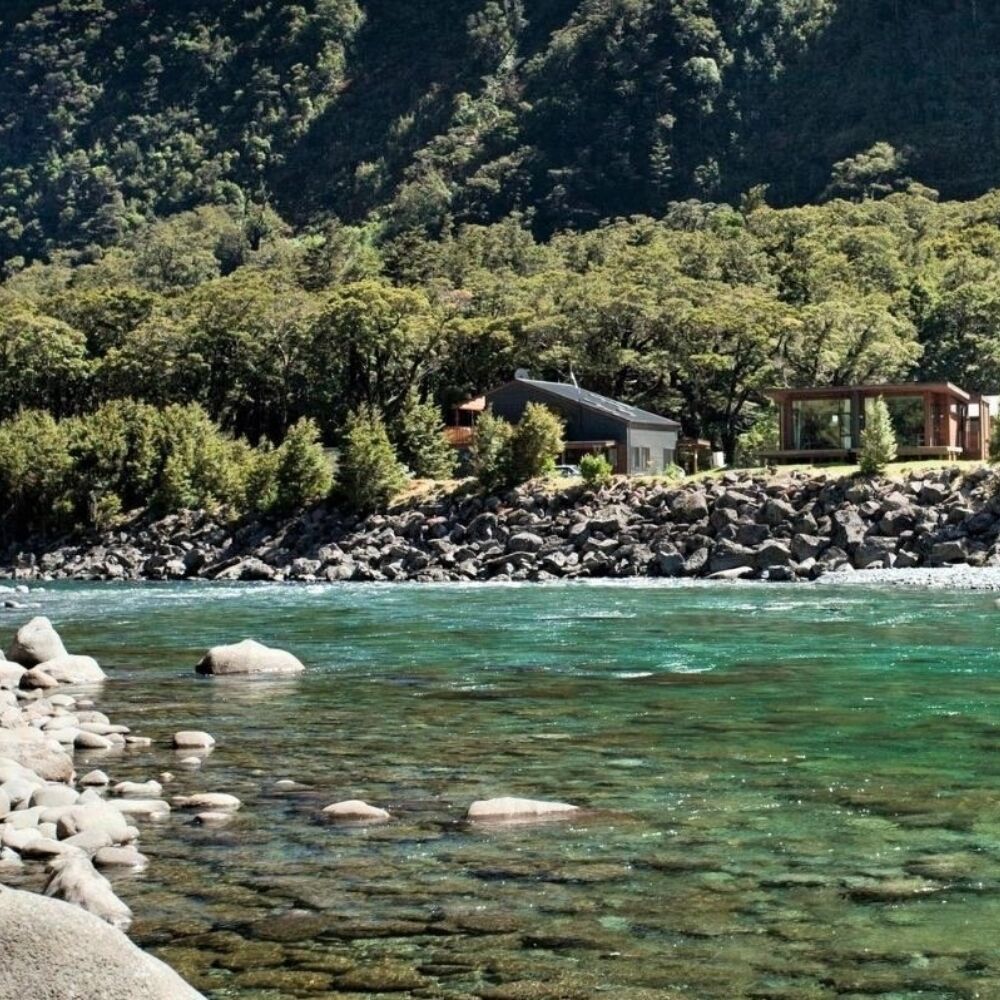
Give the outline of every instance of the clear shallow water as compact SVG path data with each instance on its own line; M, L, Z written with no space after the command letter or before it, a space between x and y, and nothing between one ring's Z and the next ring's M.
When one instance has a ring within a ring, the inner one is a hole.
M244 811L225 829L194 829L179 812L162 826L144 826L142 847L154 860L146 874L116 877L118 890L138 914L132 936L172 963L212 998L334 997L651 998L655 999L1000 998L1000 614L991 595L852 587L641 586L258 587L69 585L35 597L73 649L98 656L112 677L100 700L112 718L158 740L150 750L80 758L79 767L103 766L117 779L178 775L169 792L230 791L244 799ZM277 682L196 680L191 667L206 646L246 636L286 646L311 666L305 677ZM469 801L504 793L559 798L597 810L581 822L483 832L459 823ZM344 830L318 821L323 804L355 796L388 807L397 819L384 827ZM178 728L207 728L220 742L198 774L180 768L164 741ZM285 794L272 788L278 778L293 778L310 787ZM4 612L0 625L13 625L25 612Z

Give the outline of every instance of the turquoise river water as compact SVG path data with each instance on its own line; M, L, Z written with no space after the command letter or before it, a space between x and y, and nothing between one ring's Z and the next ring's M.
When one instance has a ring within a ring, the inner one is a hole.
M228 791L245 805L226 828L194 828L183 812L143 829L142 848L153 860L146 873L115 877L116 890L135 910L134 938L175 966L211 999L426 997L544 1000L601 997L659 1000L1000 999L1000 613L991 595L855 586L376 586L56 586L31 598L57 624L71 649L97 656L110 675L99 702L111 717L156 740L152 749L80 757L77 768L103 767L118 779L177 774L168 792ZM207 646L247 636L292 649L311 669L300 678L275 682L198 679L191 667ZM460 822L471 800L505 794L561 799L593 810L573 823L479 831ZM344 828L321 823L321 806L355 796L385 807L396 817L383 827ZM180 766L167 740L181 728L207 729L219 742L199 771ZM0 616L5 632L26 615L8 610ZM288 793L274 788L283 777L305 786Z

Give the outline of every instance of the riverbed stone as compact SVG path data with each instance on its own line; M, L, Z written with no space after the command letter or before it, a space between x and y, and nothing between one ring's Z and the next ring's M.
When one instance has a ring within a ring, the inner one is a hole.
M286 651L269 647L250 638L238 643L214 647L200 660L195 669L198 674L217 676L250 675L289 675L303 672L306 668L295 656Z
M106 802L99 802L72 807L61 815L57 823L58 838L64 839L83 832L94 830L107 834L112 843L122 843L129 840L128 825L122 812Z
M551 819L568 819L579 813L579 807L561 802L512 797L501 797L487 800L477 800L469 807L466 817L470 822L485 823L530 822Z
M131 909L116 896L108 880L95 869L89 859L81 852L72 852L56 858L48 864L51 876L45 888L45 895L71 903L117 928L124 930L130 925L132 917Z
M148 857L140 852L133 846L116 847L112 846L103 846L94 853L94 864L99 868L124 868L139 871L148 867L149 861Z
M72 758L65 752L58 742L47 736L34 727L24 726L13 729L0 728L0 759L6 758L28 769L43 780L67 782L71 780L74 770Z
M143 782L124 781L115 785L112 790L114 795L122 797L153 799L159 798L162 793L162 785L158 781L151 779Z
M325 816L332 821L360 823L385 822L391 818L389 812L384 809L373 806L362 800L345 800L328 805L322 811Z
M214 747L216 742L214 738L206 732L190 730L192 731L180 731L175 733L173 737L173 746L177 749L184 749L189 750L193 749L204 750L210 749Z
M41 670L61 684L78 685L88 685L103 682L106 678L106 674L94 658L87 656L65 654L42 662L37 669Z
M199 792L188 795L174 797L173 802L178 808L194 808L202 810L221 811L236 811L241 807L242 803L237 797L226 793L217 793Z
M110 778L103 770L95 769L84 775L80 780L80 784L84 786L97 787L110 785Z

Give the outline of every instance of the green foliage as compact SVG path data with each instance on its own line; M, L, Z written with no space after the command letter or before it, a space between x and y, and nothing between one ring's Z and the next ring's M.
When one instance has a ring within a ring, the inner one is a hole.
M612 466L603 455L595 454L586 454L581 458L580 465L581 475L585 483L589 486L595 487L604 485L611 480L613 471Z
M895 460L897 453L897 444L889 410L883 398L879 396L866 409L865 426L861 434L861 446L859 458L860 471L866 475L874 475L882 473L888 464Z
M492 492L513 482L511 453L514 428L509 422L493 414L492 409L488 408L478 416L472 437L471 458L473 473L484 491Z
M49 414L35 410L25 410L9 421L0 424L0 523L5 533L20 533L63 529L71 523L72 505L71 495L73 462L66 428Z
M751 427L738 437L735 455L735 465L740 468L751 468L763 465L765 461L765 453L777 450L779 446L779 415L776 407L767 407L760 412Z
M340 454L339 471L339 486L348 504L357 511L366 513L388 504L406 485L406 477L389 437L382 414L371 406L363 405L348 416Z
M421 402L415 391L411 390L406 399L399 420L399 428L396 436L401 460L407 465L416 477L441 480L450 478L454 473L457 462L455 452L445 436L439 408L431 402Z
M514 482L519 483L535 478L551 471L564 449L563 424L559 417L544 405L528 402L510 440L510 473Z
M321 446L319 428L313 420L303 418L291 427L283 442L273 454L274 482L274 500L269 506L272 511L282 514L292 513L326 497L330 492L333 482L332 465Z
M1000 415L992 416L989 446L989 461L993 464L1000 464Z

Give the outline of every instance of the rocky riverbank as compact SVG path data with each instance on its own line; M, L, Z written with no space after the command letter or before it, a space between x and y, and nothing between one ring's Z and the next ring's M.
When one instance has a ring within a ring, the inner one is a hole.
M278 581L543 581L584 578L671 577L784 581L817 579L827 573L950 566L1000 566L1000 479L987 467L963 474L957 467L944 467L891 481L797 473L756 477L736 472L677 485L622 480L598 491L575 486L559 491L533 484L500 496L445 495L360 519L324 505L286 522L254 521L233 525L199 511L153 521L138 519L127 527L75 542L11 546L0 563L0 575L19 581L60 579Z

